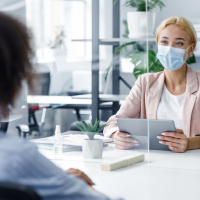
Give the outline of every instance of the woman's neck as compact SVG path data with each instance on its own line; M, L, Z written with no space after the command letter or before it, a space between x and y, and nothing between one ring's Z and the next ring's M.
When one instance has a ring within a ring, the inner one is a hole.
M165 69L164 71L165 73L165 84L168 89L171 93L175 95L179 95L185 93L186 87L186 73L187 69L186 68L186 64L184 64L180 69L173 71Z

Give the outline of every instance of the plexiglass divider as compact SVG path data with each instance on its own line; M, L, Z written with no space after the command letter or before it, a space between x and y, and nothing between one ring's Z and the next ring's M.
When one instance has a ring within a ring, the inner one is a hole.
M155 32L160 23L158 19L162 14L153 8L150 0L144 1L144 8L138 7L138 11L133 11L130 4L127 8L120 0L120 16L116 17L117 13L111 13L117 4L105 1L100 1L99 8L99 47L99 92L104 98L100 104L99 115L101 120L106 123L107 119L118 111L112 105L119 106L121 113L124 104L129 108L127 103L131 99L132 113L128 118L135 118L136 122L128 122L127 118L120 128L122 132L133 133L133 136L127 136L127 138L131 137L138 141L140 145L124 150L117 149L114 144L109 144L104 148L103 157L107 160L118 157L135 154L137 152L145 154L145 162L141 162L136 165L148 164L153 167L188 169L199 170L199 150L191 150L180 153L170 150L167 145L162 145L157 137L161 135L164 127L166 127L166 131L173 131L173 123L160 121L157 118L157 112L163 89L160 85L164 84L164 69L157 57L157 45ZM92 28L91 24L92 16L92 1L88 0L84 2L74 1L40 1L26 0L26 17L27 25L33 33L34 44L36 53L35 65L38 74L49 74L49 79L44 79L37 82L36 96L27 94L27 87L23 88L23 91L19 98L19 102L10 117L9 123L8 132L14 132L18 135L16 127L19 123L29 125L31 117L34 115L38 122L43 121L45 122L44 130L45 134L40 134L35 136L42 137L54 135L55 125L60 123L62 132L65 132L75 127L77 131L76 123L80 117L88 122L91 120L91 108L92 102L91 98L92 72L91 68L92 50ZM113 89L115 94L118 89L120 95L129 96L125 99L120 99L119 104L111 102L105 100L106 95L113 95ZM119 38L111 37L118 35L113 33L112 27L115 23L115 28L120 27ZM113 86L117 83L112 80L118 72L119 69L119 77L115 80L119 81L119 89ZM170 9L165 5L161 3L154 5L165 9ZM30 109L36 109L35 113L30 113ZM116 26L116 20L119 20L119 26ZM138 97L141 104L136 103ZM171 17L169 13L166 18ZM76 155L75 151L70 153ZM161 88L158 92L156 88ZM40 106L41 110L37 111ZM134 110L138 110L136 114ZM110 110L105 110L109 107Z

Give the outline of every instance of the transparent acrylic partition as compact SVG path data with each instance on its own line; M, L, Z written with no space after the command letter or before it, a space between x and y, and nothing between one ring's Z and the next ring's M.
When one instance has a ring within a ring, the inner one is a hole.
M200 149L192 150L187 150L188 146L188 140L186 136L190 139L192 132L194 128L192 127L191 120L193 120L193 111L189 112L190 107L189 102L186 107L183 104L187 94L187 90L182 95L172 94L166 85L166 79L165 68L161 63L159 57L156 57L158 50L158 45L172 45L170 37L168 32L162 33L162 31L158 32L158 36L156 39L156 31L163 21L175 16L185 16L193 25L198 36L199 14L194 4L187 3L179 9L179 5L174 5L173 2L168 2L167 4L163 1L156 5L157 9L151 10L152 1L148 0L147 3L150 7L148 14L148 30L149 34L148 43L148 58L149 72L154 74L149 74L149 92L147 100L148 104L149 132L149 167L156 167L180 170L200 170ZM171 113L175 112L170 108L170 101L173 99L179 99L182 107L182 111L178 110L174 117ZM182 129L185 136L181 137L176 134L169 137L164 137L163 132L176 132L176 128ZM198 61L191 60L186 62L195 70L199 67ZM186 16L183 14L188 7L189 5L194 12ZM199 55L198 48L194 52L194 57ZM159 30L165 30L170 27L160 27ZM172 15L172 9L177 11ZM162 37L169 38L167 42ZM165 100L165 95L167 95L167 103ZM194 17L193 18L195 12L198 17ZM185 68L185 64L181 67ZM161 136L160 140L157 136ZM160 51L159 55L163 53ZM185 95L183 99L180 98ZM185 87L187 88L187 82ZM182 116L181 119L178 117Z
M80 118L87 121L90 119L91 111L91 73L91 51L92 47L91 38L91 0L81 1L43 0L36 1L32 0L26 0L26 22L33 35L34 47L36 55L34 62L35 68L41 76L43 85L32 95L27 96L29 104L38 104L43 107L50 106L47 110L47 112L51 109L52 113L45 115L48 119L48 115L52 120L45 122L45 130L47 136L52 136L55 132L55 126L60 124L61 132L65 132L69 130L79 130L76 124ZM48 84L44 76L42 75L49 74Z
M140 145L124 150L117 149L114 144L105 145L103 153L103 159L93 159L92 162L99 162L129 155L133 155L137 152L145 154L145 162L138 163L137 165L147 164L153 167L200 170L199 150L190 150L180 153L168 149L167 145L160 144L157 136L162 134L162 129L166 127L166 131L173 131L173 122L159 122L157 113L162 95L165 77L163 67L157 58L157 47L155 31L163 19L171 17L170 11L172 7L177 11L176 15L182 15L181 10L173 4L165 5L161 3L155 6L160 7L169 14L165 15L158 9L154 11L151 2L146 0L143 5L147 8L138 7L139 12L133 11L130 4L125 4L121 1L104 0L98 1L88 0L84 1L40 0L42 1L26 0L26 7L21 14L26 18L25 22L32 33L35 56L33 63L40 78L36 85L34 94L30 93L25 85L9 118L2 121L8 133L18 135L16 127L20 124L30 126L37 119L38 125L29 138L53 136L55 132L55 125L59 124L64 135L76 133L67 131L78 131L76 124L80 117L88 123L92 120L93 124L96 118L101 118L101 125L106 122L113 114L119 120L121 132L133 133L133 137L138 141ZM65 152L65 159L75 159L77 154L85 162L80 152ZM199 63L193 63L192 68L197 69ZM130 122L134 119L142 119L135 125L136 121ZM194 55L198 56L199 51L194 51ZM190 132L183 131L190 137ZM131 141L128 135L125 140ZM197 19L193 19L192 23L196 23ZM119 147L126 148L123 143ZM114 125L119 126L116 121Z
M69 131L78 131L76 124L80 117L88 124L98 118L101 120L100 126L107 123L108 119L119 111L124 110L123 115L116 118L123 118L127 116L130 118L146 118L147 114L144 110L144 105L138 101L141 84L139 76L148 72L148 37L147 22L148 18L146 12L142 13L142 16L135 16L130 7L126 7L122 1L104 0L69 1L55 0L50 1L46 0L38 1L26 0L26 10L27 24L33 33L36 52L36 58L35 65L46 72L50 73L50 84L49 93L42 96L37 93L37 95L29 95L28 100L29 104L37 103L42 106L51 105L51 113L49 116L50 122L45 122L45 127L49 132L44 136L53 136L55 131L55 125L60 124L62 135L67 138L69 134L80 135L81 138L81 132L66 132ZM74 160L99 163L121 157L134 155L141 153L145 155L145 161L137 163L136 165L144 165L148 164L148 120L144 121L142 125L137 126L137 132L135 132L131 122L127 121L121 124L129 123L128 129L124 130L120 127L122 132L126 132L135 134L135 139L137 138L139 145L123 150L116 148L114 143L109 143L103 147L103 159L84 159L81 151L64 152L62 159L67 160ZM127 136L129 143L125 144L132 146L133 139ZM51 155L47 153L50 159L54 159ZM40 149L45 154L44 149ZM149 90L146 84L146 90Z
M116 147L115 143L106 142L103 149L102 159L84 159L81 151L67 151L63 153L62 159L83 161L90 162L101 162L123 157L140 154L144 154L144 162L135 163L138 165L147 165L149 162L149 130L148 132L149 124L145 119L142 123L137 123L138 118L146 119L150 105L145 108L146 96L141 96L140 91L141 87L145 87L145 91L148 95L148 75L145 75L144 86L141 80L141 75L149 72L149 47L152 45L148 43L150 37L147 26L148 22L148 13L145 12L141 13L131 12L130 7L125 7L122 1L105 0L97 1L88 0L84 1L42 0L38 1L32 0L27 0L24 14L25 22L32 33L35 56L33 63L39 78L35 86L35 92L31 93L25 85L16 105L16 109L11 114L9 120L5 118L4 122L9 123L8 129L8 133L19 135L16 125L25 125L29 127L30 131L25 134L27 139L31 139L51 137L51 145L38 145L39 149L51 159L54 159L54 155L44 150L53 150L53 137L55 133L55 126L60 125L62 135L64 139L68 138L68 135L73 134L77 138L82 139L82 134L76 124L80 118L86 121L87 124L94 123L98 117L101 121L100 126L107 123L107 127L109 127L113 118L109 120L110 117L114 115L118 122L114 121L116 128L118 125L126 143ZM133 143L134 138L139 143ZM104 133L100 133L101 140Z
M141 117L141 113L140 104L137 97L138 91L137 81L139 76L147 72L148 61L147 60L147 21L146 12L144 12L143 23L142 28L139 21L135 22L135 16L132 16L131 9L125 6L124 1L120 1L106 0L100 0L100 11L99 15L100 19L99 35L100 39L99 43L100 47L99 51L100 69L104 75L105 86L103 92L102 97L105 96L105 98L101 98L103 104L112 105L111 110L101 110L100 115L101 120L108 122L105 132L106 135L106 131L113 126L109 124L115 123L115 126L119 126L122 133L135 134L135 139L137 138L140 145L130 148L131 144L127 143L126 145L130 145L129 147L121 145L111 144L109 146L105 151L105 158L110 159L114 158L134 155L138 153L142 153L145 154L145 161L137 163L136 165L143 165L148 164L148 123L147 119L143 124L145 126L138 126L137 132L134 131L133 118L144 118L144 112ZM133 141L134 136L129 136L124 140ZM144 31L141 32L136 31L139 27ZM113 152L110 150L115 147ZM123 119L128 117L132 119ZM116 117L109 118L114 115ZM117 121L112 121L117 119Z

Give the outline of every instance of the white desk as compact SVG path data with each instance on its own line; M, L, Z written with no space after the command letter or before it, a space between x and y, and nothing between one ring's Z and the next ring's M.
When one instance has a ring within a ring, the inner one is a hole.
M27 103L36 104L34 103L43 104L62 104L60 105L69 104L80 104L91 105L91 99L73 99L69 96L52 96L36 95L28 95L27 98Z
M79 111L81 109L91 109L92 101L92 100L87 98L85 99L79 99L81 98L76 99L72 99L72 97L70 96L53 96L35 95L28 95L27 98L27 103L31 104L50 105L55 109L76 109L77 119L80 119L81 117ZM104 110L111 110L113 107L113 103L111 102L103 102L99 105L99 109Z
M82 157L82 152L72 152L64 153L62 160L55 160L54 158L53 151L49 150L38 150L53 162L64 170L66 170L71 167L79 169L85 172L96 184L95 189L112 198L121 197L127 200L189 200L187 199L195 200L199 200L200 167L200 150L194 150L183 153L176 153L169 151L150 151L149 156L146 150L145 153L146 161L140 164L134 165L114 171L110 172L101 171L100 166L102 161L125 155L129 155L130 153L134 153L134 150L119 150L114 148L112 144L108 147L104 148L103 159L88 160L84 161Z
M110 101L113 102L118 101L122 101L122 102L126 99L127 95L121 95L105 94L99 94L99 100L102 101L108 101L106 102ZM92 95L90 94L87 94L83 95L77 95L71 97L74 99L91 99L92 97Z
M36 95L28 95L27 98L27 103L32 104L49 104L72 105L77 105L77 104L89 106L92 104L91 95L85 95L67 96L54 96ZM101 105L110 105L112 104L107 101L113 102L116 101L119 101L121 105L123 103L126 97L126 95L105 95L101 96L100 94L100 100L103 101L108 102Z

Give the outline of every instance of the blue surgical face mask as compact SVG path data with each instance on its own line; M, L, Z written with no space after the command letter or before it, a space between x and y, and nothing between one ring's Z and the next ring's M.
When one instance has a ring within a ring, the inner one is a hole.
M158 50L157 57L163 66L165 68L169 70L177 70L183 66L183 65L186 61L186 58L184 61L184 57L185 53L190 46L185 50L186 49L175 48L170 46L166 46L158 45Z

